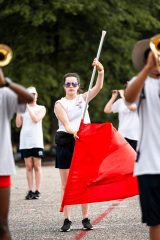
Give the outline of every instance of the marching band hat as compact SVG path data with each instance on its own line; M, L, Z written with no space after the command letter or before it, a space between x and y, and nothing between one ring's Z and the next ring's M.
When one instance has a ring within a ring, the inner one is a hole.
M145 63L145 52L150 49L149 42L150 44L150 39L144 39L139 41L135 44L135 45L132 52L132 60L133 64L137 70L141 70L144 67Z
M28 87L27 90L29 93L33 94L37 94L37 92L36 88L31 86L32 87Z

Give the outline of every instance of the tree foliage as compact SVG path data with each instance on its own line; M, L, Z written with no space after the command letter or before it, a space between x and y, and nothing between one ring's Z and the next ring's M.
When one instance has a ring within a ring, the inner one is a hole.
M51 142L53 137L53 122L54 118L53 113L53 99L63 96L63 75L67 72L78 72L81 77L81 84L83 89L87 90L92 72L92 60L96 55L102 30L106 30L107 34L104 43L100 59L104 66L105 70L105 83L103 89L90 105L90 112L92 121L97 122L112 121L116 127L117 121L117 116L103 114L104 105L110 98L112 89L122 88L124 83L130 79L136 72L132 65L131 58L131 54L133 46L137 40L150 37L156 33L160 27L159 15L160 5L160 0L154 1L148 0L144 1L140 0L131 1L127 0L91 0L50 0L46 1L42 0L25 0L21 1L15 0L0 0L0 22L1 26L0 30L1 42L8 44L12 48L14 55L13 60L8 66L4 68L5 75L9 76L15 81L27 87L33 85L38 88L39 96L39 103L45 105L48 111L44 123L45 142Z

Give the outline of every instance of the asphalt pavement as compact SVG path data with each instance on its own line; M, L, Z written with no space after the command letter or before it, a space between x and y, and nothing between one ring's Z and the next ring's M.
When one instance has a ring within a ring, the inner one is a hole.
M141 219L138 196L127 199L107 202L96 203L90 204L90 213L89 217L94 226L94 230L88 231L82 230L82 226L81 221L82 221L80 204L72 206L72 219L73 224L70 232L63 233L59 230L63 221L63 213L59 213L61 194L59 173L57 169L54 168L54 162L50 162L50 164L46 164L42 168L42 190L41 188L42 196L40 200L25 200L25 196L27 191L27 185L24 165L17 166L17 173L13 178L13 185L11 193L11 199L9 219L10 230L12 235L12 240L81 240L79 239L88 240L148 240L148 228L141 223Z

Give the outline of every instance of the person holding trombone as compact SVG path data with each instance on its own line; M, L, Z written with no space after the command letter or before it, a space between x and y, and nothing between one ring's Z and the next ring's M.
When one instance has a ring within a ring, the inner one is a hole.
M15 168L12 149L11 138L10 126L10 122L15 112L24 112L26 108L26 103L33 101L33 97L25 88L20 85L13 82L9 79L4 77L2 69L0 68L0 135L1 133L0 142L0 240L11 240L11 235L9 230L8 221L8 217L10 201L11 175L15 173ZM8 64L11 58L10 55L11 51L7 49L10 49L5 45L0 45L0 67L4 66Z
M136 43L133 50L132 55L133 64L139 72L129 83L124 94L126 99L127 103L131 103L137 101L139 107L140 129L140 140L138 145L137 154L137 159L135 165L134 175L138 176L138 181L140 197L140 201L142 216L142 222L147 224L149 227L150 240L160 240L160 158L159 160L160 152L160 143L159 139L160 131L160 122L159 118L160 108L160 47L160 34L155 36L150 39L144 39Z

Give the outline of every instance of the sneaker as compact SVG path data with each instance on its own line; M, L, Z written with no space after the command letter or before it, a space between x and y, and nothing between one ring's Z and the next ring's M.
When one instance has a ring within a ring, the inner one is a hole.
M68 219L66 218L64 221L64 223L60 230L62 232L69 232L71 229L72 222Z
M39 199L41 196L41 194L37 189L34 193L34 199Z
M86 218L82 220L83 229L88 230L92 230L93 228L93 227L90 222L90 219Z
M34 199L34 194L31 190L29 191L28 192L25 198L26 200L30 200Z

